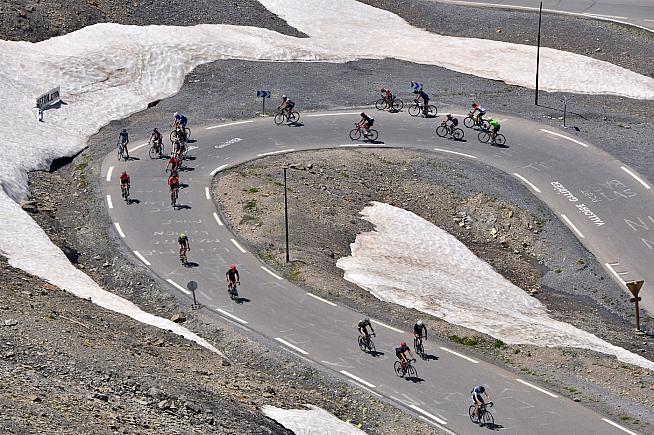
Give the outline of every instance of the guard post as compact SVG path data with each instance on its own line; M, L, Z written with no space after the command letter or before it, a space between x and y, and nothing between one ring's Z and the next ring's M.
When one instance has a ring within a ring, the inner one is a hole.
M265 114L265 102L266 98L270 98L271 96L271 92L266 90L261 90L257 91L257 98L262 98L262 115Z
M562 127L565 128L567 128L566 122L567 110L567 103L568 99L564 94L561 99L561 101L563 104L563 123Z
M198 285L196 281L189 281L187 284L187 289L192 292L193 301L192 308L193 310L197 310L203 307L202 305L197 302L196 297L195 291L198 287Z
M631 281L625 283L627 287L630 291L634 297L629 300L635 304L636 316L636 330L640 332L641 331L640 326L640 320L639 307L638 302L642 300L642 298L638 296L640 290L644 282L642 279L638 281Z

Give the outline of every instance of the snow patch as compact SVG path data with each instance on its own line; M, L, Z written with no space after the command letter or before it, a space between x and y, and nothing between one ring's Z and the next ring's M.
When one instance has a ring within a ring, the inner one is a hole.
M298 435L363 435L365 432L339 419L327 411L314 405L306 404L307 410L301 409L293 409L287 410L268 405L262 407L262 412L267 416Z

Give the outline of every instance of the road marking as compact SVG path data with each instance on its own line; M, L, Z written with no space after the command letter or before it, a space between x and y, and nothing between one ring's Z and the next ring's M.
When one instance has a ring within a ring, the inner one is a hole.
M372 319L370 319L371 322L376 324L378 325L402 334L406 331L404 331L386 324L376 320Z
M592 17L608 18L613 19L620 19L624 20L625 19L629 19L629 17L617 16L600 14L588 13L582 13L582 15Z
M651 186L650 186L644 181L640 178L633 172L631 170L624 166L621 166L622 171L623 170L630 175L637 181L641 184L647 189L651 189Z
M108 194L106 195L108 207L109 209L113 209L113 205L111 195Z
M332 306L336 306L336 304L332 302L318 296L309 292L306 294L316 299L328 304Z
M448 348L444 347L441 346L440 349L464 359L476 364L480 363L479 362L467 356L452 350Z
M134 152L139 149L145 147L147 145L149 145L149 142L137 146L127 151L132 152Z
M223 127L237 125L249 123L253 123L255 121L253 120L245 120L247 121L242 121L227 123L219 125L212 126L210 127L206 127L206 130L210 130Z
M304 355L308 355L309 353L298 347L292 344L281 338L277 337L274 339L285 345L299 352Z
M219 226L223 226L223 224L221 220L216 212L213 212L213 215Z
M413 404L412 403L409 407L422 414L443 425L447 424L448 423L444 420L433 415Z
M560 137L578 144L583 146L584 147L590 146L582 142L572 138L556 132L544 129L541 128L540 131L545 132L545 133Z
M546 390L520 379L515 380L519 382L534 389L550 396L554 398L558 398L558 396Z
M339 372L350 378L370 388L376 388L376 386L344 370L342 370Z
M605 263L605 265L610 271L610 272L614 274L618 280L620 282L624 284L626 282L621 278L620 273L621 272L618 272L612 267L621 264L619 263Z
M476 159L477 157L472 155L458 152L454 151L436 148L433 149L436 151L437 151L454 154L470 158Z
M230 165L226 164L224 164L217 168L212 171L211 171L210 175L213 176L217 173L226 168Z
M654 22L654 20L650 19L644 19L644 21L649 22Z
M311 114L305 115L308 117L317 117L334 116L353 115L358 115L361 113L359 112L340 112L336 113L332 113L316 114Z
M119 222L114 222L114 225L117 231L121 238L125 238L125 236L124 232L123 232Z
M602 418L603 421L627 433L631 435L638 435L637 433L627 429L623 427L612 421L605 418Z
M285 150L274 151L265 153L257 154L258 157L261 157L266 156L280 154L295 151L295 149L283 149Z
M355 143L353 144L344 144L338 146L340 147L357 147L361 145L356 143Z
M534 185L534 184L529 181L524 177L517 173L513 173L513 175L521 180L528 185L535 191L538 193L541 193L541 190Z
M242 253L246 253L246 250L242 247L240 245L235 239L230 239L231 241Z
M266 272L274 277L279 280L280 280L284 279L273 272L269 269L263 266L260 267Z
M138 251L133 251L133 252L146 266L150 266L152 264Z
M205 195L207 200L210 200L211 198L210 190L209 187L205 187Z
M186 289L171 279L167 279L168 284L169 283L184 293L188 295L191 295L191 292Z
M111 165L108 169L106 177L106 181L108 182L111 181L112 171L113 173L114 167L112 166Z
M233 319L241 323L245 324L249 323L248 322L226 311L219 308L217 308L216 311L220 312L220 313Z
M566 215L562 214L561 215L562 219L566 222L569 227L574 230L575 233L581 238L585 238L585 237L579 230Z

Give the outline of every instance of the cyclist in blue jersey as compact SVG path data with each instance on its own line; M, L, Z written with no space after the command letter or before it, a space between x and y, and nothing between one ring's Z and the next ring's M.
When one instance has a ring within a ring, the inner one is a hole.
M488 393L483 385L480 386L476 387L471 391L471 396L473 403L475 406L475 415L478 421L479 420L480 412L480 407L485 406L485 402L481 394L485 395L489 403L491 403L489 394ZM479 425L481 426L484 424L480 421Z

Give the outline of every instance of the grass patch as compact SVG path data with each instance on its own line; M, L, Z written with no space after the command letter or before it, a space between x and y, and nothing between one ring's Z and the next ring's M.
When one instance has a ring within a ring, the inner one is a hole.
M479 342L477 338L473 337L460 337L457 335L451 335L447 337L453 342L467 346L475 346L479 344Z
M261 224L261 220L257 217L249 214L244 214L239 223L241 225L250 225Z
M493 346L497 349L501 349L506 347L506 344L501 340L500 339L496 339L493 344Z
M256 200L248 200L244 206L244 210L248 211L252 211L256 210L257 206L257 204Z
M301 275L301 271L299 267L294 265L291 269L289 273L289 279L292 281L299 282L297 281L302 281L303 279Z
M585 261L584 260L580 258L580 259L577 260L577 264L581 266L581 265L585 265Z
M247 190L250 193L256 193L260 191L260 189L255 187L251 187L251 188Z
M277 181L273 181L272 184L279 187L283 187L283 182Z
M513 353L516 354L520 353L522 351L518 348L514 348L516 349L513 349Z
M562 269L561 268L557 268L553 271L555 271L555 273L561 273L562 271Z
M338 171L339 174L345 178L350 178L350 175L344 170L340 170L342 171Z
M580 391L573 387L571 387L565 386L567 387L563 387L567 390L572 394L576 394L580 392Z

